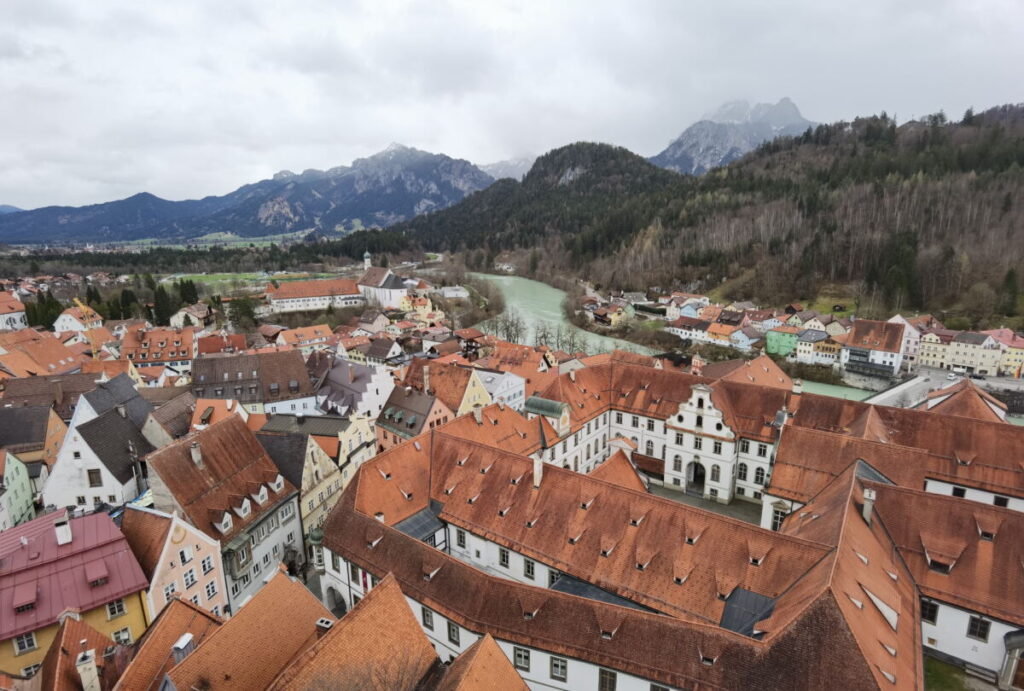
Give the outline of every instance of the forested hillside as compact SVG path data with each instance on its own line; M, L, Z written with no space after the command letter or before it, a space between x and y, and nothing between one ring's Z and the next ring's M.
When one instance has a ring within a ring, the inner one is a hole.
M1024 106L1004 106L951 123L940 114L898 127L885 115L815 127L799 137L774 139L740 161L699 178L666 175L624 150L596 145L575 144L542 156L523 182L503 181L449 209L395 227L429 249L483 248L490 254L516 247L539 247L541 270L569 270L607 285L638 288L701 279L709 289L728 277L732 294L767 302L814 294L821 282L861 282L887 305L911 308L938 308L960 302L972 289L979 300L1000 292L1008 272L1024 260Z

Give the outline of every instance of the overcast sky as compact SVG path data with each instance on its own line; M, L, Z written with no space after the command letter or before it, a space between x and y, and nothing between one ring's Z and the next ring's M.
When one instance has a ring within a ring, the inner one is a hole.
M24 207L102 202L145 190L172 200L221 194L284 169L326 168L347 163L397 142L482 163L537 153L577 140L605 141L651 156L703 114L727 100L774 101L789 95L810 120L831 121L885 110L903 120L942 109L958 118L965 108L1024 101L1024 3L1019 0L778 0L528 1L469 0L462 2L187 0L153 3L136 0L0 0L0 203Z

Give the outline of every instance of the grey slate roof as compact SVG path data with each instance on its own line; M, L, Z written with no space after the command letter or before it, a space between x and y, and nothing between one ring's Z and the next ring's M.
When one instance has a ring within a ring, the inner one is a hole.
M366 353L367 357L383 361L387 358L396 341L388 338L378 338L371 342L370 346Z
M323 397L321 407L325 410L332 410L345 414L356 409L366 392L376 370L373 366L358 364L338 357L329 369L317 380L317 394Z
M52 405L62 419L66 421L70 419L81 395L96 388L99 375L90 373L77 373L73 374L38 376L11 379L7 381L3 399L3 406Z
M567 574L561 574L551 587L552 590L629 608L650 612L654 612L655 610L617 595L585 581L578 579Z
M804 329L798 333L797 337L799 341L808 342L818 342L826 340L829 337L827 333L819 330L811 329Z
M95 389L83 395L98 415L114 409L118 404L126 407L128 416L137 427L141 428L150 412L154 411L153 406L139 394L132 379L125 374L121 374L107 381L97 384Z
M290 350L252 354L214 354L202 356L195 359L192 366L192 392L198 398L235 399L242 403L257 403L289 400L313 395L313 387L301 353L297 350Z
M434 404L436 397L419 391L410 387L393 389L377 420L376 424L405 438L409 438L417 435L422 431L426 418Z
M984 344L989 337L988 335L980 333L964 331L956 335L953 339L954 342L962 343L979 346Z
M720 623L720 627L748 636L754 636L754 626L757 622L768 618L772 613L775 603L774 599L737 586L726 599Z
M22 407L0 408L0 447L36 446L45 444L47 424L51 407L44 405Z
M271 433L262 431L256 433L256 437L283 476L296 487L301 489L306 450L308 443L308 435L296 433Z
M395 290L406 289L406 286L403 279L394 274L390 274L379 287L383 289Z
M160 406L153 411L152 416L169 433L176 438L187 434L191 426L191 419L196 406L196 398L184 387L173 387L182 389L181 394Z
M427 507L398 523L394 527L401 532L422 541L433 535L445 527L438 517L443 507L439 502L432 499Z
M122 483L127 482L132 477L134 461L155 450L142 434L140 430L129 417L122 417L116 409L111 409L92 420L77 427L77 432L113 475Z
M347 430L351 423L346 417L328 415L302 416L287 414L272 414L259 432L288 433L298 433L316 436L335 436L339 433Z

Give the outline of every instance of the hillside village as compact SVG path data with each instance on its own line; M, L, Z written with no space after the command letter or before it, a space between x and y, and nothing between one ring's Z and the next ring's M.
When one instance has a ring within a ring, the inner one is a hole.
M934 315L895 315L884 321L857 318L846 304L834 304L831 313L821 313L796 302L777 308L762 308L748 301L736 301L725 304L715 303L706 295L674 291L668 294L613 292L604 297L591 290L579 302L579 311L598 329L616 329L635 319L662 322L661 328L688 345L709 345L736 350L738 355L762 352L797 363L832 368L867 388L888 386L893 380L924 367L980 378L999 375L1020 378L1024 364L1024 336L1006 327L979 331L949 329Z
M374 265L368 253L359 276L271 283L261 292L252 329L239 329L230 300L185 303L160 326L155 318L105 319L90 302L77 299L54 318L52 331L29 326L26 306L67 285L127 285L131 276L48 276L6 280L0 305L0 689L277 689L310 688L468 689L924 688L926 660L938 659L1002 689L1024 686L1024 428L1007 422L1008 406L965 375L1020 377L1024 337L1009 330L953 331L930 315L895 315L887 321L821 314L796 303L777 309L686 293L586 295L579 308L591 321L613 328L642 314L684 342L731 347L737 357L712 362L698 355L574 352L513 342L455 321L442 307L471 299L470 291ZM951 377L894 407L815 394L783 370L772 356L878 381L880 389L923 367L946 370ZM339 325L282 326L283 317L339 312L353 316ZM259 649L260 665L239 652Z

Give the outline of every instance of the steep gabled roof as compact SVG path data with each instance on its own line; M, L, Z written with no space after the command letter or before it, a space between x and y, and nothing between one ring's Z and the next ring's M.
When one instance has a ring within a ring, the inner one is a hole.
M187 657L167 673L177 689L201 688L205 685L213 689L248 691L267 688L290 663L317 641L317 621L323 617L334 622L334 617L303 584L279 572L271 577L249 602L213 632Z
M926 400L918 407L934 412L993 422L1004 422L1007 409L1007 405L979 387L968 379L963 379L952 386L929 393Z
M345 616L336 622L324 636L293 661L277 678L269 688L274 690L293 689L332 688L343 682L348 688L387 689L395 691L422 689L421 683L438 661L437 654L413 614L394 576L386 576Z
M617 450L590 473L591 477L622 487L636 491L645 492L647 487L635 468L623 451Z
M780 599L772 616L758 625L768 631L776 631L800 614L801 607L823 599L841 613L844 626L855 641L860 654L859 661L866 663L878 688L920 688L923 683L918 597L911 572L897 555L886 527L876 518L868 522L863 516L865 478L874 475L863 463L852 464L806 506L788 517L780 531L784 533L834 545L834 550L807 579L806 586L814 586L809 593L806 587L798 587Z
M158 475L190 522L209 536L225 543L249 525L260 520L282 500L297 491L286 478L279 493L270 487L280 472L239 415L232 415L224 420L176 441L150 454L146 460L152 473ZM248 517L242 518L231 510L261 485L267 485L268 499L262 507L253 499ZM223 534L217 526L224 512L232 512L232 528ZM201 458L201 466L192 460L191 450L192 442L197 443ZM157 506L160 510L172 508Z
M210 634L223 624L223 620L189 601L176 596L160 613L138 642L134 656L115 686L115 691L155 691L160 688L166 673L176 664L173 651L174 646L186 633L191 636L190 645L200 646Z
M126 417L122 417L118 410L108 410L92 420L77 426L76 431L118 481L124 485L136 475L136 464L155 448L150 443L142 434L139 427Z
M435 691L489 691L494 688L510 691L526 691L527 685L515 670L493 637L488 633L478 640L451 663L435 687Z
M428 393L432 393L453 411L458 411L462 404L467 389L474 373L474 369L460 366L453 364L443 365L431 364L431 361L423 358L414 358L408 367L403 384L423 391L425 381L429 378L429 388Z
M132 379L125 374L120 374L109 380L98 383L93 390L84 394L85 398L97 414L102 414L119 406L124 406L128 416L134 424L140 428L144 425L147 417L153 410L153 406L141 396Z
M114 641L88 624L72 616L68 616L61 625L44 658L40 669L37 673L40 691L80 691L82 687L81 680L76 664L78 655L84 651L93 650L98 665L102 682L109 682L116 677L116 670L111 667L103 654L114 645Z
M167 535L173 522L170 514L128 504L125 508L120 527L147 579L152 580L159 559L166 543Z

